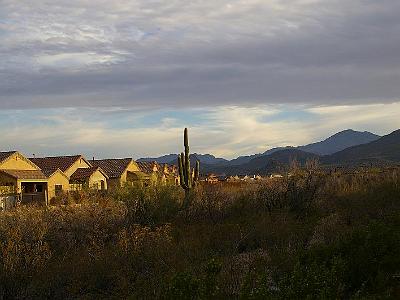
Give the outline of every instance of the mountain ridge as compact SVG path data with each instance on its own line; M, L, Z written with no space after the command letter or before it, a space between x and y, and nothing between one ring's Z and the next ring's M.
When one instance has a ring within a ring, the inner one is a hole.
M340 151L349 147L367 143L378 139L380 136L367 131L356 131L351 129L347 129L336 133L323 140L305 145L299 146L287 146L271 148L261 153L243 156L242 156L229 160L222 158L218 158L211 154L202 154L194 153L201 163L211 165L236 166L244 164L249 162L253 159L263 156L272 154L278 151L289 149L298 149L303 151L320 155L328 155ZM137 161L156 161L162 164L166 163L169 164L177 160L178 154L169 154L158 157L150 158L141 158Z
M367 131L356 131L351 129L347 129L336 133L329 137L324 140L318 142L312 143L302 146L298 146L297 148L304 151L321 155L329 155L340 151L353 146L364 144L374 141L380 138L380 136Z
M353 146L332 154L333 155L326 156L322 158L322 163L327 164L348 164L373 163L395 163L400 162L400 129L398 129L389 134L369 143Z

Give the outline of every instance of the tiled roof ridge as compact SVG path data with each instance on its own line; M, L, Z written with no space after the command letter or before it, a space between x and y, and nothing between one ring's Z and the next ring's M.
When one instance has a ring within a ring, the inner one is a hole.
M6 160L12 155L18 152L19 151L3 151L5 152L0 152L0 162L2 162Z
M75 172L71 175L71 180L78 179L83 179L89 177L100 168L98 167L90 167L88 168L77 168Z
M85 159L83 155L73 155L69 156L56 156L40 157L36 157L30 158L31 161L36 164L39 168L48 170L52 170L56 171L57 168L64 172L70 168L78 159L84 159L86 163L87 162L90 167L92 165Z
M113 160L117 161L118 160L133 160L133 158L126 157L124 158L114 158L100 159L96 159L93 161L106 161Z
M105 172L109 177L113 178L117 178L121 176L126 170L131 162L133 162L133 158L111 158L113 159L108 159L92 160L91 162L93 166L96 166L101 168L103 172Z
M144 161L146 162L137 162L139 169L143 172L149 174L154 172L153 169L154 166L159 166L157 162L153 161L147 162L149 161Z
M55 169L45 168L43 169L42 167L41 171L49 178L55 174L55 173L60 172L61 172L62 175L69 179L67 175L59 168Z
M79 157L83 157L83 155L79 154L75 154L77 155L59 155L51 156L37 157L33 157L37 159L54 158L66 158Z

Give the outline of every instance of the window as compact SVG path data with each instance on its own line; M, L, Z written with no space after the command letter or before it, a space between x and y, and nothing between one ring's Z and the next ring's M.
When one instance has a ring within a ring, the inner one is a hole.
M63 186L58 184L56 184L55 187L55 195L57 196L61 194L63 189Z

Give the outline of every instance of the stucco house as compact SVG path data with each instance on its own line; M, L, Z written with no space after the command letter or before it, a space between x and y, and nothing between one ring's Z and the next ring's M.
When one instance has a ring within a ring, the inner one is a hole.
M64 192L68 192L70 189L70 185L68 176L62 171L59 169L53 170L45 169L41 171L47 176L48 180L48 198L51 199L59 195Z
M146 185L155 185L159 183L159 181L161 181L160 177L160 173L161 169L158 163L154 161L152 162L137 162L139 169L143 175L142 176L141 181Z
M92 160L91 163L94 166L99 167L107 174L108 178L108 189L116 189L121 187L125 185L132 185L135 183L140 183L142 179L146 177L146 174L142 173L137 163L131 158L125 158L121 159L114 159Z
M17 202L26 203L34 203L46 205L48 202L48 179L47 177L38 166L17 151L11 151L7 152L0 152L0 205L2 209L6 209L10 206L14 206Z
M159 179L162 184L173 185L179 185L180 180L179 179L179 173L177 167L173 165L164 164L165 165L161 166L158 165Z
M107 190L107 181L109 178L105 172L99 167L91 167L87 168L79 168L71 175L70 180L70 188L73 190L80 190L86 188L97 190Z
M70 191L71 187L70 182L70 176L79 168L86 168L91 167L90 163L81 155L76 155L72 156L67 156L45 157L40 158L34 157L29 159L38 166L48 178L49 199L51 199L57 195L62 192L66 192Z
M107 189L107 175L101 170L94 170L90 162L81 155L75 155L71 156L61 156L37 158L31 158L30 160L40 167L46 174L49 174L49 184L51 184L51 196L53 197L60 191L60 187L65 192L70 190L74 190L86 187L92 188L100 190ZM86 172L81 169L91 169ZM67 184L65 177L69 179Z

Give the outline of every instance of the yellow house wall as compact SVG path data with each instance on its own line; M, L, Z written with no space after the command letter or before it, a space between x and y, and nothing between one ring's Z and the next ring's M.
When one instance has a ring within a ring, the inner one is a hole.
M131 162L128 166L127 168L121 176L122 177L116 178L109 178L107 181L107 188L110 189L117 189L123 186L127 183L128 179L128 172L140 172L140 170L136 163L135 162Z
M65 192L69 191L70 189L69 181L68 178L58 171L59 172L54 173L50 178L49 176L48 185L48 198L50 199L56 196L55 193L55 185L62 185L62 190Z
M167 183L167 179L165 174L161 175L160 179L159 177L160 182L162 185L166 185Z
M9 158L9 159L0 164L0 169L19 170L38 170L38 168L36 168L28 162L22 158L24 157L18 153L13 155Z
M107 180L105 176L99 171L97 171L93 173L89 180L89 186L90 188L94 188L97 183L98 186L99 191L101 188L101 181L104 181L104 188L107 189Z
M82 158L78 160L71 166L71 167L64 172L66 176L67 175L69 177L79 168L88 168L91 166Z
M118 180L118 184L117 182L115 182L115 186L119 186L120 187L126 184L128 175L127 177L128 172L132 172L132 173L136 172L140 172L140 170L136 163L135 162L131 162L128 166L124 173L121 176ZM110 186L111 188L111 184L110 182ZM111 178L110 181L111 183Z
M159 177L158 177L157 173L153 172L150 176L150 181L152 185L157 185L159 181Z

